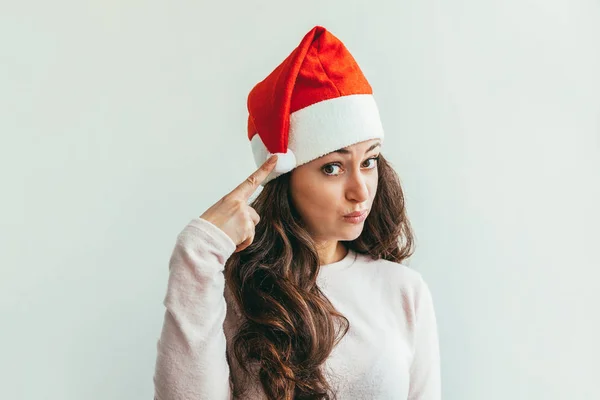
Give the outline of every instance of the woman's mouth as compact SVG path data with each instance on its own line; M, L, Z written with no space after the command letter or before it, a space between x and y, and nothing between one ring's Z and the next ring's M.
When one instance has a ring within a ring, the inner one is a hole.
M359 212L355 212L348 214L343 217L344 221L351 223L359 223L365 220L367 216L367 211L369 210L364 210Z

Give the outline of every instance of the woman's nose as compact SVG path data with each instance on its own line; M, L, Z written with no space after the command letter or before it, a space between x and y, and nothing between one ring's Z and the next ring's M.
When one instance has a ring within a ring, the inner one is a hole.
M361 170L357 172L353 172L349 178L346 189L346 197L350 200L357 202L363 202L368 200L368 195L367 176L366 178Z

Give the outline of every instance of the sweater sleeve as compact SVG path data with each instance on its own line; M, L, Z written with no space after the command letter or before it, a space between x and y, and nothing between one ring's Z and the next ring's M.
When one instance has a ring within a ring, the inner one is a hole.
M432 296L428 286L421 276L415 292L415 314L416 318L415 332L414 351L413 358L410 369L410 385L409 389L408 400L441 400L441 388L440 355L437 325Z
M207 220L195 218L179 234L169 262L169 275L166 294L163 303L166 308L161 334L157 344L157 355L153 379L155 388L155 400L227 400L231 398L230 371L226 356L226 339L223 327L226 311L226 302L224 296L225 279L223 273L225 263L237 246L226 233Z

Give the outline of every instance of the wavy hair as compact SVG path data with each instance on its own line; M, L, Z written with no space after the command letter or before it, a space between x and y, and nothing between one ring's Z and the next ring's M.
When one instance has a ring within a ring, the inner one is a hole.
M233 355L246 374L250 374L249 364L255 364L259 382L269 400L337 399L321 367L336 345L348 331L350 324L346 317L337 311L316 284L320 264L315 243L303 225L302 219L293 205L290 194L290 172L268 182L251 205L260 216L252 244L240 252L232 254L225 264L225 278L233 298L243 317L243 322L233 338ZM360 236L356 240L343 242L346 247L373 258L401 262L414 253L414 239L412 229L406 214L405 201L399 178L387 160L380 154L378 162L378 185L371 209Z

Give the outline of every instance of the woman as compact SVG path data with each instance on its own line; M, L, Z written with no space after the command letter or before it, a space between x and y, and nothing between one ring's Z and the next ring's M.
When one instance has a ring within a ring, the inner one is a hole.
M413 238L398 177L381 154L384 135L371 87L345 45L319 25L306 34L298 47L268 76L253 88L248 98L248 137L258 169L245 181L187 225L179 235L171 258L164 324L159 342L154 382L156 400L195 399L388 399L437 400L441 398L440 365L437 328L431 293L421 275L400 263L413 253ZM249 198L261 184L264 188L249 205Z

